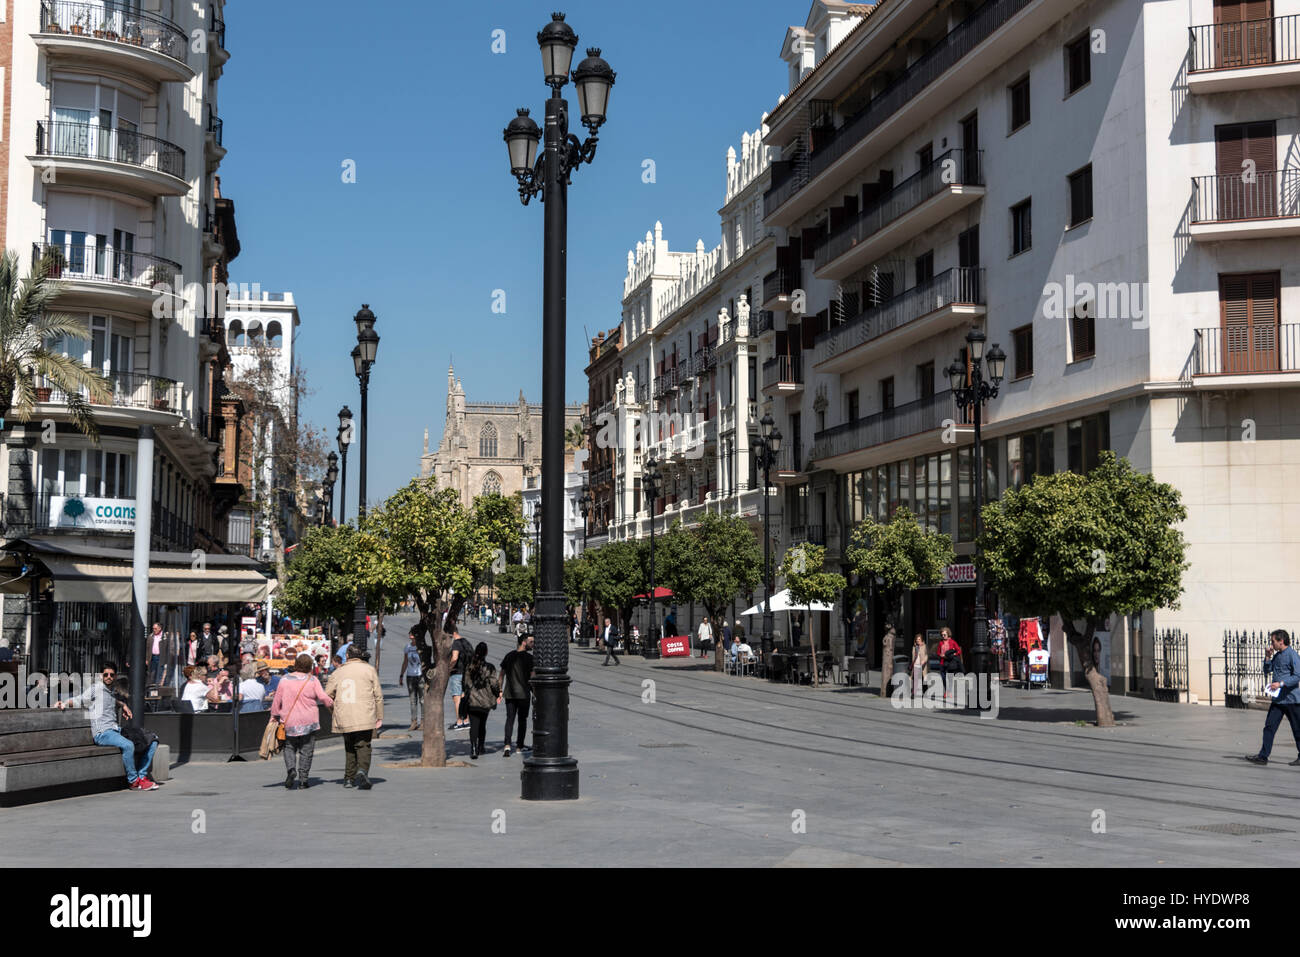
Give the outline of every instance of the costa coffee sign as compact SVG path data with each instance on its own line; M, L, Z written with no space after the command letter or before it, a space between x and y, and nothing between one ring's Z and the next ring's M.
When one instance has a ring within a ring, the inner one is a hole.
M944 571L942 584L947 585L953 585L976 584L976 572L974 564L969 562L955 563L947 565Z

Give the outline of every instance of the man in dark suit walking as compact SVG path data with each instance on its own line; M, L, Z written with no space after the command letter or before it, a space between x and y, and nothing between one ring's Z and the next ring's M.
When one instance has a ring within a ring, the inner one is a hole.
M1291 646L1290 635L1285 630L1279 629L1270 633L1271 649L1267 652L1263 667L1264 674L1272 679L1267 689L1272 699L1266 719L1260 753L1245 756L1246 760L1254 764L1265 765L1271 752L1274 736L1284 717L1287 719L1300 752L1300 656ZM1291 765L1300 766L1299 756Z
M604 633L603 638L606 651L606 658L602 665L608 666L612 660L616 666L620 663L614 649L615 644L619 639L620 635L617 626L612 625L610 619L606 616L604 624Z

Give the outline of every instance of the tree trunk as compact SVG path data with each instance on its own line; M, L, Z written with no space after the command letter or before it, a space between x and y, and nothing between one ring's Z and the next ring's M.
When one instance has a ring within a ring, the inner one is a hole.
M437 600L430 610L420 601L422 623L432 639L432 678L426 684L423 706L421 764L425 767L446 767L445 714L444 701L450 675L451 635L442 629L443 602ZM463 602L463 598L455 598L447 608L448 621L453 621Z
M1061 615L1064 629L1070 645L1074 647L1083 665L1084 675L1093 694L1097 727L1114 727L1115 721L1109 698L1109 689L1106 679L1098 670L1092 645L1095 633L1102 623L1102 619L1090 618L1086 619L1086 632L1081 635L1074 626L1074 622Z
M721 672L725 671L725 652L722 628L726 625L716 608L706 606L713 631L714 653L714 672Z

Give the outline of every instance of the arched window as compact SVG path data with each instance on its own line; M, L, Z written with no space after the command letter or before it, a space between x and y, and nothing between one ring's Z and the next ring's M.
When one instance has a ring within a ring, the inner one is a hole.
M497 457L497 442L498 436L496 428L493 423L489 422L483 426L480 435L480 450L479 455L482 457Z
M281 324L277 321L273 321L268 324L266 332L269 348L279 350L282 345L282 329Z
M483 481L482 494L487 495L501 495L501 478L496 472L489 472Z
M251 347L260 347L263 343L263 333L261 324L258 322L251 322L248 327L248 345Z
M227 337L228 345L233 346L243 346L246 344L243 326L242 322L238 320L232 320L228 327Z

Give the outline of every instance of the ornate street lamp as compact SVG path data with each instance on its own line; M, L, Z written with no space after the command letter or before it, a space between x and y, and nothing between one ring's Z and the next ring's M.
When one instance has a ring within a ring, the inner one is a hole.
M352 351L355 372L360 384L361 406L361 417L359 477L358 528L363 524L366 513L367 446L368 430L368 388L371 368L376 360L379 337L374 328L376 317L366 303L354 316L357 333L357 344ZM368 649L367 614L364 595L358 586L354 613L353 640L364 656Z
M339 477L338 454L331 451L327 457L328 464L325 474L325 496L326 500L325 517L321 524L328 525L333 517L333 500L335 484Z
M770 469L776 465L783 438L770 413L765 413L760 421L761 430L755 442L755 455L758 468L763 471L764 583L765 593L761 644L765 669L769 669L774 646L773 613L771 606L772 583L771 578L771 545L769 505Z
M961 409L972 408L974 421L973 482L974 486L976 591L974 634L971 658L972 672L986 674L992 671L991 650L988 639L988 625L984 603L984 582L978 540L982 530L982 516L984 473L981 430L983 405L990 399L996 397L1004 374L1006 355L995 342L985 355L985 334L976 328L967 333L969 372L959 357L946 371L955 400ZM986 380L984 371L985 362L989 368Z
M598 129L605 121L608 96L616 76L594 47L572 74L578 93L581 121L590 133L585 142L569 132L569 107L561 92L570 78L570 64L579 39L558 12L537 36L542 58L544 83L552 90L545 107L545 135L522 109L503 131L511 168L523 204L539 193L544 203L543 378L543 501L547 520L541 531L538 591L535 608L535 670L532 684L537 700L534 723L535 750L523 763L521 793L526 800L576 799L580 795L577 761L568 754L568 628L563 586L564 452L564 415L567 192L572 173L595 156Z
M589 531L588 517L592 510L594 500L589 485L584 485L582 494L579 499L579 506L583 520L583 540L582 555L585 556ZM580 633L581 640L580 644L586 648L592 629L589 612L584 575L584 585L582 597L582 627Z
M337 443L342 462L341 476L342 480L340 491L338 514L338 521L341 526L345 521L346 498L347 452L348 447L353 441L353 414L346 404L338 413L338 424Z
M662 474L655 455L652 451L644 464L642 479L643 490L647 499L650 519L649 590L650 619L647 640L643 642L642 657L648 660L660 659L659 643L655 638L658 628L658 621L656 601L655 548L655 518L656 502L662 483Z
M540 502L534 507L532 521L534 529L534 556L537 562L537 570L534 577L534 613L536 609L536 605L540 584L541 550L542 508Z

